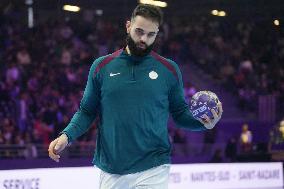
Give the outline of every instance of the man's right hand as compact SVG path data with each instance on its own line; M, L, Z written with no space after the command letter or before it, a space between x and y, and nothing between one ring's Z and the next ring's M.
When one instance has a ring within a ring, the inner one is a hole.
M64 150L68 143L68 138L66 134L63 134L61 135L50 143L48 151L49 153L49 157L54 160L54 161L59 162L60 157L59 153Z

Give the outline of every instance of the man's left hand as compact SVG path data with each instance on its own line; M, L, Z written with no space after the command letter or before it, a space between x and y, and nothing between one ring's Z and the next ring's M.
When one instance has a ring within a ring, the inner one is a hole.
M211 119L205 114L203 115L204 119L197 119L208 129L213 129L218 122L221 118L223 111L222 105L221 101L218 105L217 103L218 111L219 109L218 113L213 109L211 109L211 111L213 115L213 119Z

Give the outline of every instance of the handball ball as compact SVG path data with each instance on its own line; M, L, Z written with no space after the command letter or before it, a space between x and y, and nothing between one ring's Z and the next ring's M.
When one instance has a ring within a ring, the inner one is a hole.
M200 91L196 93L192 96L192 97L190 105L190 110L192 114L195 119L200 119L204 118L203 115L206 114L209 118L213 119L214 117L211 111L211 109L214 109L218 115L218 108L217 104L219 103L219 100L216 94L210 91Z

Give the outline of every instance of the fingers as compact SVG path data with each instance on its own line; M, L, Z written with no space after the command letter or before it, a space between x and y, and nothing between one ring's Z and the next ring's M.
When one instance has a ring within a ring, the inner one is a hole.
M204 125L207 123L202 119L198 118L196 119L199 121Z
M198 119L202 124L203 124L205 128L210 129L211 129L211 125L212 125L210 118L205 114L201 116L203 117Z
M64 141L63 141L59 139L54 148L55 153L57 154L61 152L65 147L65 145Z
M205 114L203 116L205 120L207 123L211 123L211 119Z
M213 118L214 120L218 120L219 117L214 109L211 109L211 113L213 114Z
M56 155L55 148L55 147L59 139L58 138L56 139L50 143L48 151L49 153L49 157L54 160L54 161L59 162L60 157L57 153Z
M221 117L223 112L222 103L220 103L222 102L218 103L218 107L219 111L218 113L218 117Z
M209 116L205 114L201 117L203 118L197 119L208 129L212 129L221 118L223 111L222 104L221 102L217 104L218 110L219 110L218 113L213 109L210 110L213 116L213 118L212 119L208 117Z
M54 149L54 153L57 154L58 154L62 151L64 151L62 150L66 147L62 144L59 144L59 142L55 145Z
M210 118L205 114L200 117L202 118L198 118L199 121L204 124L209 124L210 122Z
M48 151L49 153L49 157L54 160L54 161L59 162L60 157L59 153L67 146L68 142L68 138L66 134L62 134L62 135L50 143Z

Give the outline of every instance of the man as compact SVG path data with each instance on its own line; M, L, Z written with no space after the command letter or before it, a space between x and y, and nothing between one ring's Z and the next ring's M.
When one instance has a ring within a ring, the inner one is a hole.
M93 162L101 170L100 189L110 189L119 188L124 189L141 188L166 189L169 175L170 153L171 148L167 129L168 113L172 114L177 126L194 130L212 129L220 119L222 112L222 107L219 103L219 116L213 109L214 119L195 120L192 116L184 99L182 79L179 68L173 61L166 59L151 51L162 21L162 13L160 9L154 6L141 4L136 7L131 16L131 20L126 22L127 38L127 44L125 48L103 57L98 58L92 65L88 76L88 80L80 106L69 124L63 131L61 135L49 145L49 157L58 162L60 157L59 153L71 142L87 131L94 119L98 116L101 120L98 127L97 146Z

